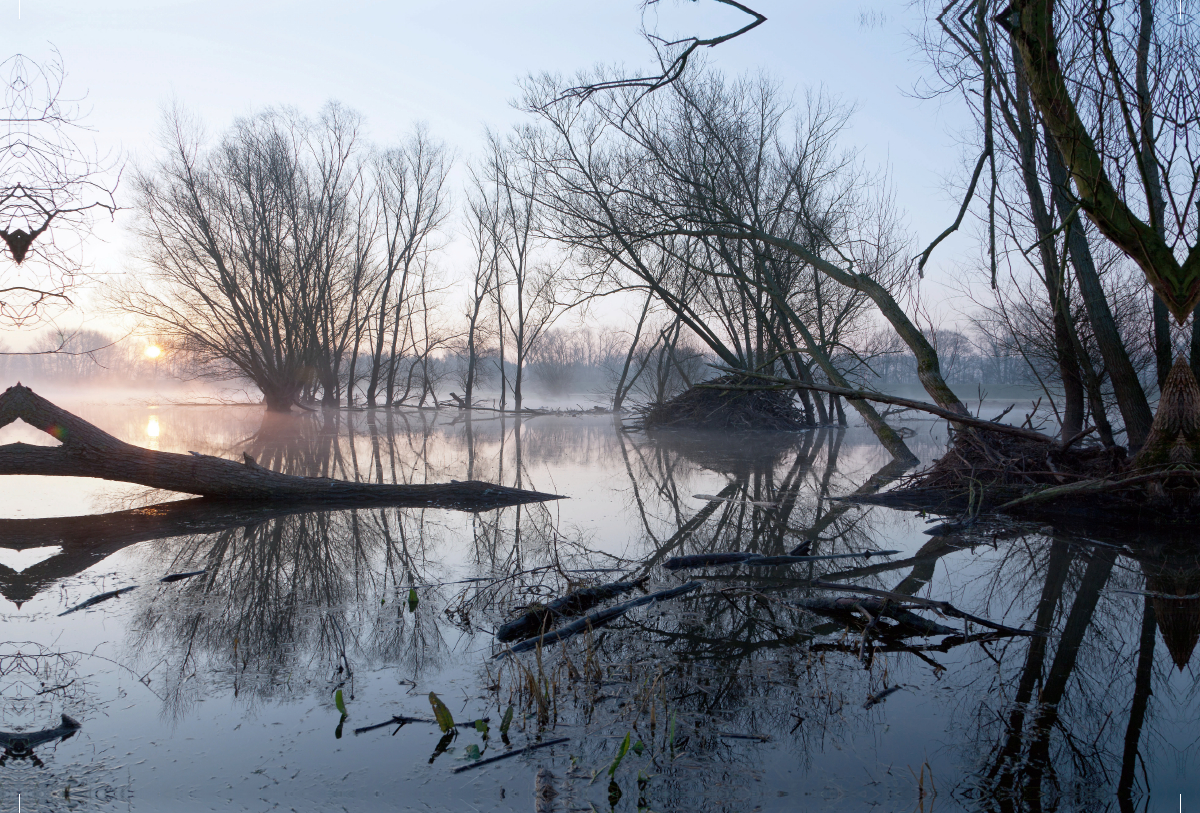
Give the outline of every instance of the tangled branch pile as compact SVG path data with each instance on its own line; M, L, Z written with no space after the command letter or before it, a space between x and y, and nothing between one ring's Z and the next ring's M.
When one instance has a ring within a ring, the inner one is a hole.
M1125 457L1124 449L1074 446L1065 449L1048 438L1046 442L975 428L953 431L948 451L926 469L910 476L900 487L899 492L915 496L920 492L935 493L953 492L992 506L1042 488L1111 477L1121 471Z
M742 390L728 388L751 383L733 376L724 376L698 385L665 402L647 404L639 409L643 429L684 428L695 429L794 430L810 427L803 412L796 406L792 392L759 388Z

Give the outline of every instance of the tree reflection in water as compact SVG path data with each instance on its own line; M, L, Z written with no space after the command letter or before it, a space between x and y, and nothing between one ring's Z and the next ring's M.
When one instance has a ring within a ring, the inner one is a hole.
M552 502L471 514L454 527L442 512L417 507L229 516L225 527L212 517L143 547L147 570L161 573L205 569L205 576L137 592L124 649L137 674L151 672L171 718L183 719L204 696L229 694L250 705L343 689L351 699L362 671L384 669L417 684L466 657L497 718L511 702L518 710L512 731L570 733L579 781L563 785L564 805L594 801L590 770L608 765L625 734L646 747L630 764L655 777L642 790L654 810L738 809L739 795L769 771L797 770L789 786L853 794L868 786L909 807L925 805L920 789L971 810L1143 809L1155 766L1196 698L1189 665L1200 633L1200 563L1191 540L1126 534L1116 539L1013 525L977 526L968 534L931 537L905 555L860 566L836 560L775 567L714 567L686 574L705 583L702 592L643 610L555 647L492 661L491 630L525 608L587 584L650 577L649 590L679 583L660 566L670 556L737 551L780 556L801 548L816 556L895 547L897 513L838 499L880 491L904 472L892 465L870 472L839 430L746 436L630 435L599 423L380 412L268 418L256 432L229 445L280 471L384 482L418 482L461 477L554 491L544 479L548 462L596 468L618 478L634 544L617 544L566 524ZM954 634L870 624L861 612L816 612L814 578L951 601L977 615L1046 633L1035 637L1008 637L927 614ZM63 560L84 567L151 532L110 518L110 539L89 538L90 559L64 542ZM60 569L4 588L25 598L61 577ZM723 481L709 500L692 495L716 475Z

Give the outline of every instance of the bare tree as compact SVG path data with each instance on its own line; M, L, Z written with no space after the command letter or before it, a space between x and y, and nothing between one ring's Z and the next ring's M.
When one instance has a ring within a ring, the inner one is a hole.
M416 281L417 271L426 267L429 254L439 247L433 242L449 211L446 180L451 164L446 147L432 138L424 127L418 126L402 145L385 150L376 156L372 166L377 198L382 247L380 260L380 290L372 320L371 366L366 391L367 405L374 406L381 388L385 390L388 402L392 401L401 355L399 351L407 325L402 322L406 299L415 294L411 284Z
M167 115L163 136L165 153L155 165L139 171L135 180L139 227L148 274L117 295L119 306L150 321L210 365L216 375L247 377L262 390L268 409L285 412L296 402L316 369L318 310L338 305L341 320L353 313L332 290L340 284L356 285L353 225L348 223L357 173L359 117L336 105L328 105L315 123L292 111L271 110L236 122L215 148L205 149L199 127L178 110Z
M511 336L514 350L514 371L511 387L515 410L522 409L525 365L533 349L560 313L557 292L561 260L554 255L542 232L541 196L544 179L542 169L519 150L521 133L507 139L489 132L486 161L481 174L489 191L487 198L495 202L495 211L487 218L493 230L491 236L497 255L492 295L500 326L500 362L504 382L504 334Z
M844 110L815 96L797 121L794 139L785 140L780 133L790 110L768 82L726 82L713 73L678 80L660 94L644 98L633 88L591 95L585 104L545 101L561 95L554 79L534 80L527 88L525 107L541 116L543 131L525 143L548 177L544 197L559 237L593 270L599 284L646 287L729 368L755 374L776 369L801 382L812 373L798 359L807 358L834 386L845 387L845 378L833 359L844 331L863 313L863 294L889 308L888 315L926 346L922 378L942 401L962 406L937 373L936 354L889 294L904 280L903 253L880 206L862 218L864 177L852 158L836 147L836 136L846 121ZM896 455L910 461L912 454L869 404L856 400L854 406ZM827 277L852 293L834 305L836 286L814 288L810 281Z
M115 193L117 180L110 182L107 176L120 174L117 166L76 141L83 129L80 105L64 96L65 71L56 51L44 64L18 53L0 62L0 82L4 90L0 108L0 121L6 126L0 136L0 235L8 249L9 268L0 267L0 321L16 326L33 323L44 317L51 305L71 305L70 292L79 284L83 272L82 243L90 232L94 213L102 210L112 215L116 210Z

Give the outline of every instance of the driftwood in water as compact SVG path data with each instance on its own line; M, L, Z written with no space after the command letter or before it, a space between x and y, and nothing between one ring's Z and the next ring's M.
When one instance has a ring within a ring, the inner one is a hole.
M102 593L74 606L59 614L60 617L91 607L103 602L123 595L136 589L137 585L130 586Z
M885 701L886 698L905 687L901 684L887 688L874 695L869 696L861 708L868 709Z
M921 598L894 592L866 587L818 580L814 580L809 583L811 587L841 591L850 591L909 604L930 607L948 616L962 619L1012 635L1043 636L1043 632L1010 627L996 623L960 610L948 602Z
M550 629L557 618L576 616L589 611L601 602L636 588L646 581L644 577L636 581L611 583L577 590L544 605L534 605L519 617L502 625L496 632L497 640L503 642L517 641L543 634Z
M887 550L855 553L820 555L789 555L767 556L755 553L737 552L689 555L669 558L663 564L664 568L671 570L712 566L740 564L751 566L776 566L821 561L854 558L868 559L874 556L886 556L901 553L897 550Z
M125 587L103 593L74 606L59 614L60 617L97 605L110 599L115 598L137 589L138 584ZM170 583L205 574L206 570L199 570L180 573L170 574L157 580L161 583Z
M551 645L584 632L603 626L623 616L632 609L655 602L678 597L699 589L702 583L696 581L691 581L678 587L667 589L631 600L599 611L543 635L525 640L499 653L494 657L501 657L509 653L517 653L532 650L540 646Z
M814 597L791 602L792 605L845 623L851 620L858 611L876 618L887 618L897 623L895 629L880 628L884 634L894 633L902 637L910 635L957 635L959 631L926 619L912 612L900 603L876 597L852 597L828 598Z
M62 446L46 447L15 443L0 446L0 474L79 476L134 483L159 489L233 500L302 501L308 503L393 504L403 502L460 508L471 506L480 509L560 498L555 495L471 481L446 484L399 485L352 482L327 478L286 475L260 466L247 457L239 462L206 455L186 455L145 449L122 441L35 394L32 390L19 384L0 394L0 428L19 418L58 439Z
M0 748L4 748L4 753L0 757L0 766L4 765L8 759L28 759L36 766L41 767L42 763L35 754L33 749L41 745L58 740L64 741L72 736L82 728L81 724L66 714L61 714L61 725L56 728L33 732L8 732L0 731Z

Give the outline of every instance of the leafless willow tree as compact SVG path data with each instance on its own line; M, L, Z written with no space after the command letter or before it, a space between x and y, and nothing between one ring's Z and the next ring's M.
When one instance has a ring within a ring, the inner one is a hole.
M328 105L315 122L288 110L271 110L236 122L215 147L205 148L199 125L178 110L167 115L163 135L164 152L156 163L140 169L134 179L138 225L147 270L116 296L118 306L149 321L211 365L215 374L248 378L262 390L268 409L285 412L295 403L318 369L321 319L341 325L355 313L353 293L362 280L361 248L355 244L354 195L366 191L359 181L364 168L359 156L360 117L337 105Z
M200 125L178 110L166 116L160 159L138 171L135 182L138 228L146 270L113 296L118 309L139 316L203 362L210 376L248 379L261 389L269 409L281 412L319 392L326 406L352 400L360 378L365 378L366 401L373 406L381 394L389 404L416 394L422 401L433 392L435 357L449 335L434 312L440 288L431 259L449 206L445 186L450 161L446 149L419 126L400 146L373 151L363 138L360 116L332 102L313 120L291 110L270 110L236 122L213 147L207 145Z

